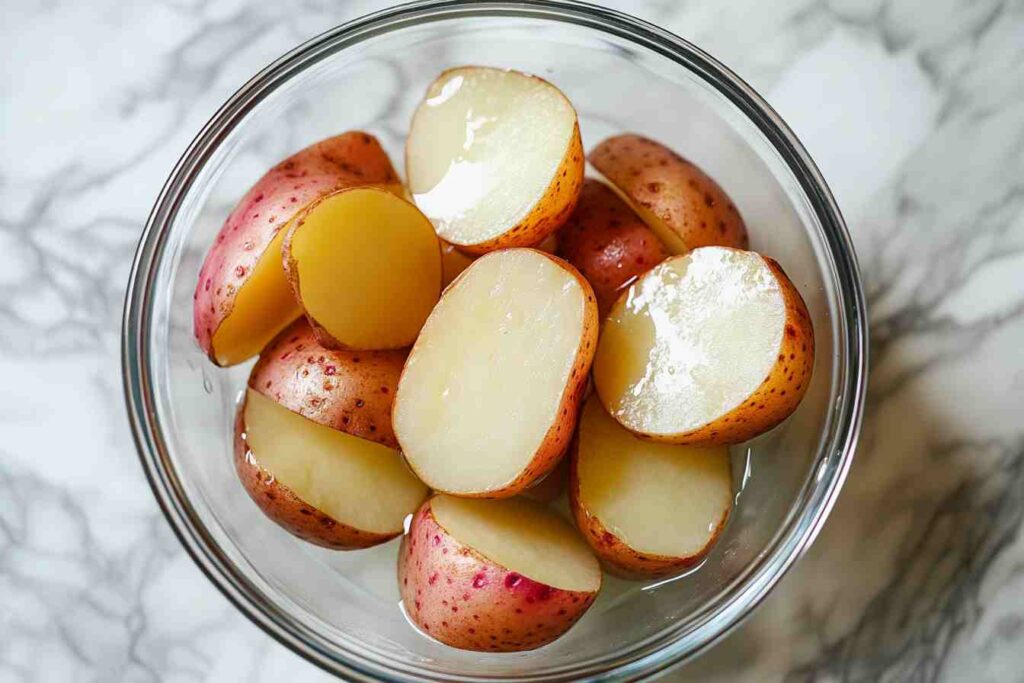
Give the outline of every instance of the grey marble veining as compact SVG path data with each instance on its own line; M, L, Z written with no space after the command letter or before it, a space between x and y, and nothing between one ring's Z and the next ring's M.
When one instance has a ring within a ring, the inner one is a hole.
M838 505L813 548L748 622L699 660L665 677L672 680L1024 681L1024 674L1024 175L1024 2L1000 0L833 0L634 2L613 3L690 39L717 56L766 95L803 140L838 196L858 250L871 310L872 375L861 447ZM132 3L0 2L0 263L0 585L0 681L133 681L326 680L326 676L265 636L231 607L190 562L161 516L142 477L124 416L119 375L119 325L124 284L141 225L175 159L216 107L252 74L290 46L385 2L258 3L253 0L144 0Z

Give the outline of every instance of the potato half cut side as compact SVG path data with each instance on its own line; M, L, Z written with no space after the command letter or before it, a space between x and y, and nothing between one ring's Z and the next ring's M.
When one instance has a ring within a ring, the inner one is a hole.
M345 189L320 198L298 215L285 240L284 247L285 271L294 293L322 344L328 347L358 349L390 349L406 347L412 343L439 296L441 285L441 247L430 223L415 206L385 190L367 187Z
M268 517L293 534L316 544L337 549L364 548L384 542L401 534L405 517L415 511L428 494L427 488L407 470L398 451L318 424L279 405L265 396L249 388L236 425L235 458L236 469L246 491Z
M415 516L399 552L398 583L404 606L412 621L431 636L453 647L481 651L522 651L546 645L567 631L592 604L602 584L600 566L586 544L564 519L535 502L518 499L492 500L462 499L439 494L426 503Z
M282 329L302 313L290 290L282 269L281 247L288 222L308 203L340 187L377 183L401 191L398 178L386 154L373 136L356 131L329 138L304 149L273 167L241 199L224 224L209 251L201 268L194 296L194 334L201 348L217 365L227 366L241 362L255 355Z
M635 281L615 304L605 321L594 367L595 390L610 414L629 430L645 438L673 443L726 444L745 441L775 426L795 410L807 388L811 376L814 349L813 330L804 301L776 262L757 253L719 247L707 247L668 260Z
M658 237L612 189L597 180L587 179L584 183L579 202L566 225L559 231L558 254L571 263L593 286L601 315L606 314L625 286L669 256Z
M746 227L735 205L721 187L699 168L660 143L635 134L624 134L607 139L591 151L588 160L624 197L674 254L681 254L702 246L724 246L745 249L749 243Z
M515 71L481 67L460 67L443 72L431 86L414 114L406 147L406 167L409 186L417 205L433 222L440 237L467 252L482 253L499 248L536 245L566 221L578 195L583 176L584 160L575 109L558 89L542 79Z
M328 349L320 345L313 330L303 317L287 328L264 350L250 375L249 386L288 409L322 425L396 449L398 445L391 424L391 413L394 396L407 353L402 350L356 351L345 349Z
M641 578L665 576L696 565L707 555L723 529L730 513L733 497L729 452L726 446L701 447L658 443L638 439L608 415L595 396L591 396L583 409L571 468L570 505L578 527L607 568L615 574L629 578Z
M544 476L558 462L569 442L596 343L597 317L593 291L583 278L561 259L532 249L509 249L485 255L470 265L446 291L425 324L409 356L399 384L393 412L393 427L404 454L416 474L435 490L467 496L501 497L514 495Z

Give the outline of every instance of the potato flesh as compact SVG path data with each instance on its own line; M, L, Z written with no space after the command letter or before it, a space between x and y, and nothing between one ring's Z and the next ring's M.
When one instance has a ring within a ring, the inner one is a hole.
M252 274L238 293L231 314L226 317L214 333L212 344L213 351L218 363L223 366L234 365L258 354L266 344L300 315L302 310L295 298L285 277L281 264L281 247L287 227L278 232L257 264Z
M601 583L600 567L586 544L566 521L539 504L519 499L481 500L439 495L430 502L436 521L457 540L499 565L532 580L558 589L591 592L598 590Z
M375 533L393 533L402 531L405 516L415 511L427 494L427 488L407 470L398 451L315 423L281 406L267 397L249 388L244 416L246 441L258 465L305 502L339 522L360 530Z
M509 249L481 257L448 289L427 321L405 367L395 401L394 429L413 468L432 488L450 492L482 492L499 489L526 469L555 420L577 355L583 330L586 295L576 279L546 256L528 249Z
M701 427L739 405L760 385L774 365L783 334L786 315L784 300L777 280L759 254L709 246L666 261L635 282L616 303L605 322L594 365L595 386L606 408L618 421L632 431L653 435L673 435Z
M572 139L576 116L570 102L552 85L518 72L489 68L469 67L450 70L433 83L415 114L407 144L407 168L410 188L416 203L435 224L438 234L447 241L463 245L481 243L500 235L516 225L534 207L552 181Z
M302 215L302 223L292 234L289 256L297 272L302 306L318 325L344 347L359 349L380 349L399 348L411 345L439 296L441 281L440 245L428 220L411 204L382 189L361 188L343 191L324 200Z
M638 439L609 416L596 398L591 396L584 409L580 424L577 469L581 502L607 529L631 548L647 554L684 558L699 554L714 537L719 526L727 516L732 502L732 482L728 448L723 446L705 448L657 443Z

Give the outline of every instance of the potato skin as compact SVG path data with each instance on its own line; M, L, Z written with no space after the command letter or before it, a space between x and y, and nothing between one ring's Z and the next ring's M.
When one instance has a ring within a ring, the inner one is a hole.
M594 289L601 317L607 313L623 288L637 277L667 258L669 254L660 240L613 190L597 180L585 179L576 209L558 234L558 254L579 270Z
M479 255L502 248L519 247L529 247L540 244L566 222L576 206L583 183L585 162L579 126L577 121L574 126L569 146L545 193L533 208L519 223L500 235L479 244L457 244L457 248L465 253Z
M249 386L281 405L315 422L395 449L400 448L391 424L391 411L394 396L407 353L403 350L355 351L325 348L319 344L315 332L305 319L300 319L287 328L265 348L250 375Z
M746 227L736 207L721 187L695 165L661 144L636 134L626 134L608 138L592 150L588 158L592 165L633 202L658 217L682 245L665 243L676 254L702 246L723 246L746 249L749 243Z
M804 301L799 292L778 263L769 257L759 254L779 281L785 304L786 318L783 335L776 362L758 388L741 404L718 419L689 432L671 435L654 435L635 433L638 437L646 440L691 445L728 445L744 442L775 427L795 411L806 392L810 382L814 363L814 334L812 322Z
M448 645L466 650L504 652L529 650L548 644L566 632L583 614L595 600L597 593L562 590L529 579L494 563L452 537L435 519L428 499L415 515L408 534L403 537L398 556L398 583L400 594L409 617L429 635Z
M539 481L556 467L564 455L575 430L580 408L589 384L589 373L596 351L599 328L599 320L595 295L589 283L573 266L557 256L532 248L575 277L583 291L584 297L583 325L577 355L559 405L556 420L549 429L529 464L517 477L501 488L475 494L471 493L443 491L460 497L503 498L519 494ZM466 269L448 287L454 287L470 268ZM416 475L422 479L412 462L406 461ZM410 355L416 351L414 347Z
M675 557L641 552L629 546L604 526L598 517L592 514L582 501L578 471L578 439L574 439L569 458L569 483L568 487L569 505L575 524L581 535L591 547L606 571L621 578L635 580L664 577L686 570L701 563L717 541L725 527L731 513L731 508L727 509L704 548L696 554L684 557Z
M250 497L268 518L292 534L308 542L331 549L342 550L360 549L377 545L396 537L400 533L384 534L361 531L338 521L300 499L290 488L279 482L269 473L260 466L245 441L244 401L239 407L236 417L234 435L234 463L236 472L243 487Z
M320 196L341 187L364 184L391 184L401 182L378 141L366 132L353 131L321 141L294 154L270 169L239 201L221 228L202 265L194 295L194 333L199 346L217 364L212 342L219 325L232 313L238 291L245 285L260 259L277 234L303 206Z

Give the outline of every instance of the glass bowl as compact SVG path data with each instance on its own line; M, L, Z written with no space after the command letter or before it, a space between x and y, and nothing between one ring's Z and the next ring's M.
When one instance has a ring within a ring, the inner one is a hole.
M318 665L349 679L434 680L562 680L639 678L677 663L719 640L758 604L808 546L828 516L853 456L864 397L866 366L865 307L852 247L836 203L807 153L776 113L752 89L710 56L678 37L621 13L573 2L433 2L409 4L346 24L300 46L251 79L216 113L181 158L160 194L142 236L128 287L123 332L123 367L126 398L140 458L158 501L182 543L208 577L240 610L272 636ZM397 541L362 552L333 552L302 543L262 516L237 481L231 462L232 415L249 366L220 370L209 364L192 339L191 296L203 255L233 204L266 167L317 139L348 129L366 129L377 135L401 168L403 140L413 108L431 79L444 68L464 64L496 65L537 73L561 87L578 109L585 146L616 132L636 131L661 140L701 166L723 186L747 220L754 248L778 259L805 297L815 325L818 349L812 384L799 410L780 427L734 451L737 506L725 534L701 568L686 576L647 585L609 579L597 603L565 637L539 650L509 655L460 652L429 640L410 627L400 609L394 571Z

